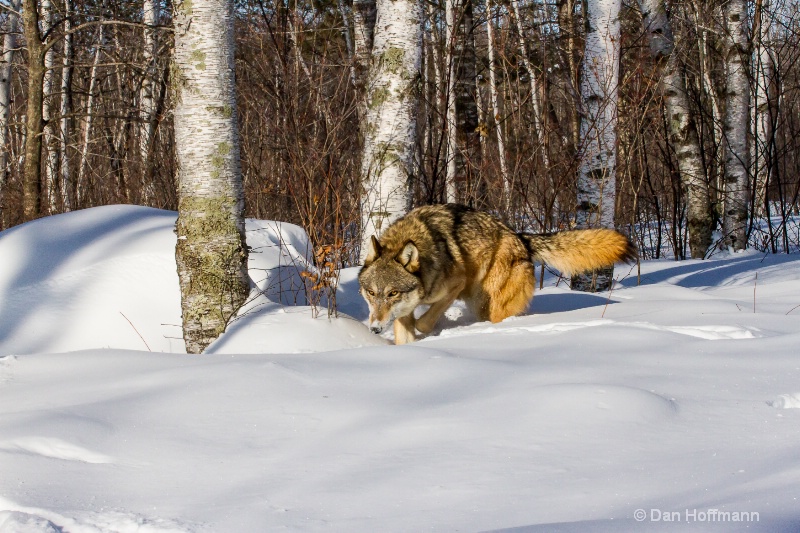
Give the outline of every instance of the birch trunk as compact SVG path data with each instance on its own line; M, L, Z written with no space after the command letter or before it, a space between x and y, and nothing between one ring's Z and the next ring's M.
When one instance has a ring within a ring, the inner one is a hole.
M490 98L492 113L492 118L494 122L497 141L499 162L501 172L502 186L502 206L504 211L510 207L510 188L505 149L505 144L501 120L495 63L494 34L494 20L491 9L492 5L491 0L487 0L486 10L487 14L487 43Z
M735 251L746 249L747 197L749 158L747 135L748 130L750 89L748 76L747 53L747 33L746 26L747 8L745 0L728 0L723 9L726 31L724 37L724 49L726 84L726 103L723 123L725 176L724 180L723 247Z
M755 179L754 198L753 206L756 214L762 216L767 215L767 190L771 173L771 156L773 148L773 111L775 107L773 85L774 60L770 40L770 27L772 20L770 13L770 0L757 0L755 13L756 23L754 34L756 41L756 48L754 56L755 66L755 81L753 94L754 128L753 158Z
M71 192L72 186L71 172L68 155L69 138L71 133L71 120L69 116L72 110L72 98L73 50L73 36L70 32L71 28L70 18L72 11L71 0L64 0L65 18L63 23L65 35L63 41L63 60L61 84L60 125L60 197L63 212L67 212L72 210Z
M44 143L46 150L46 155L44 168L43 203L43 214L50 214L55 212L55 193L57 166L59 158L58 150L59 144L56 137L52 120L53 114L54 59L55 55L53 47L49 47L44 55L43 104L42 115L44 126ZM41 0L41 18L42 34L47 36L52 25L53 7L50 0Z
M140 121L138 125L138 134L140 157L142 168L143 195L145 203L151 203L155 193L150 178L150 169L151 165L150 156L155 124L155 107L154 90L156 83L157 71L155 62L157 42L154 28L158 18L158 4L152 0L144 0L143 8L144 38L143 58L145 70L139 93Z
M379 0L368 86L366 123L364 128L365 136L362 161L362 181L364 188L361 205L362 221L361 260L366 256L370 237L381 233L388 225L408 211L411 203L410 186L415 171L416 117L421 60L422 36L422 4L417 0Z
M88 93L85 113L86 117L84 125L83 138L79 152L78 175L76 187L76 203L79 207L83 207L83 202L88 184L86 183L87 175L88 152L91 139L91 133L93 125L94 109L94 103L98 74L99 64L105 42L105 26L101 25L98 30L98 36L92 66L90 70Z
M26 117L26 137L24 151L23 187L23 219L27 221L35 219L41 215L41 162L42 136L44 124L43 119L43 86L45 73L44 62L45 49L39 31L39 14L36 0L24 0L22 6L22 16L23 30L28 52L28 91Z
M713 223L708 188L696 126L691 116L682 65L675 51L674 35L667 14L664 0L639 0L644 25L648 38L651 55L663 65L661 88L669 130L669 141L675 151L682 182L687 194L687 214L690 250L693 258L704 258L712 241Z
M456 182L457 167L456 162L456 154L458 150L457 141L457 135L456 86L455 48L456 32L457 0L445 0L445 60L447 87L445 96L446 116L447 153L445 179L446 199L447 203L456 203L460 186Z
M582 69L581 92L582 100L581 137L582 145L578 181L578 195L577 224L578 228L614 227L614 214L616 193L617 109L620 51L620 20L621 0L588 0L586 41ZM572 277L571 284L572 289L592 292L608 290L613 280L613 267L589 274Z
M11 79L14 54L17 47L17 33L19 29L19 16L13 13L9 13L6 31L3 40L3 48L0 60L0 231L4 228L3 208L4 204L4 196L6 185L7 168L9 161L9 155L7 142L8 134L8 124L10 113ZM12 0L10 7L15 12L19 13L21 0Z
M174 122L176 151L178 162L178 209L176 258L180 283L184 337L188 353L200 353L222 333L248 295L249 287L244 221L244 200L240 162L234 75L233 0L181 0L174 5L176 106Z

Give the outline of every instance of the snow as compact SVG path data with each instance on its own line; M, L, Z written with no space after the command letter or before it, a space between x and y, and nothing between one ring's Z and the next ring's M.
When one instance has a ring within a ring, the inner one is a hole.
M337 299L342 313L328 320L326 308L286 304L307 303L298 268L308 268L309 244L301 229L287 224L248 220L252 277L262 291L205 356L187 356L180 338L179 296L174 263L174 213L133 206L109 206L41 219L0 233L0 532L487 531L741 531L800 531L800 357L800 255L723 254L706 261L645 261L640 269L618 266L618 283L609 296L573 293L549 273L528 314L495 325L475 322L461 305L454 306L434 335L397 348L365 328L366 308L358 294L355 268L342 271Z

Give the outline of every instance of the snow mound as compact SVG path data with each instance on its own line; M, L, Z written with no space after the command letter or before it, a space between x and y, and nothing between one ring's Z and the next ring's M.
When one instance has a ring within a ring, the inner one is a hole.
M541 387L531 390L528 400L534 411L568 421L572 424L591 425L618 421L635 422L657 422L671 418L678 412L678 406L675 400L664 397L653 392L631 387L597 384L555 384Z
M84 349L111 348L173 353L186 353L181 331L180 297L175 260L175 212L130 205L118 205L93 208L40 219L0 232L0 355L75 351ZM229 339L223 334L222 345L241 353L309 352L385 344L353 319L313 320L314 310L308 305L302 271L313 270L310 242L304 230L292 224L248 219L245 229L250 250L249 269L256 291ZM244 326L256 328L260 341L254 344L240 338ZM288 327L288 319L281 315L286 305L293 306L296 327ZM350 290L351 298L360 298L355 290ZM4 379L0 365L0 383Z
M800 408L800 393L793 394L784 394L779 396L768 404L776 408L783 409Z

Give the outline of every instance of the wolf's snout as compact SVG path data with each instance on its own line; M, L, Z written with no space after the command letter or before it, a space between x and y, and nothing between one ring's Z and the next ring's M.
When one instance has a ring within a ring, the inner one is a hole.
M371 326L370 329L373 333L378 334L379 334L383 331L383 327L379 325L373 325L375 326Z

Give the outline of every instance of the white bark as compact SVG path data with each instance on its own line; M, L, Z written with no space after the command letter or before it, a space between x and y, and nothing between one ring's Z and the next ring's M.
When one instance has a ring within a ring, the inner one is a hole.
M47 151L44 170L45 176L42 200L47 213L54 213L56 209L55 200L55 179L59 157L58 150L59 143L56 137L52 120L53 116L54 56L54 48L50 47L46 52L44 60L45 74L43 84L43 104L42 115L44 123L44 143ZM41 0L41 17L42 35L47 35L52 25L53 7L50 0Z
M458 8L455 4L458 0L445 0L445 66L447 73L447 88L445 97L446 107L446 119L447 153L445 179L446 189L446 201L450 203L456 203L458 194L456 180L457 167L456 158L458 148L457 141L458 134L457 127L456 88L455 42L456 36L456 17Z
M156 62L157 41L154 27L158 19L158 4L152 0L144 0L143 8L144 38L143 59L145 70L139 93L140 121L138 127L139 131L138 135L140 155L144 185L144 202L149 202L155 193L152 189L153 184L148 182L150 162L149 158L155 125L155 100L154 95L157 75Z
M725 138L723 142L725 167L723 225L724 247L736 251L746 249L747 195L749 159L747 134L748 130L750 90L748 75L747 55L746 0L728 0L724 7L724 16L726 27L724 42L726 85L726 105L723 128Z
M753 94L754 128L753 159L755 178L755 191L754 208L757 214L762 215L766 213L767 190L771 169L771 157L773 142L774 90L773 91L774 61L770 38L770 27L773 20L770 7L770 0L758 0L756 11L757 20L755 33L756 43L754 56L755 70L754 77L755 81Z
M71 28L70 16L72 12L71 0L64 0L65 11L63 47L63 60L61 86L60 123L60 194L63 212L67 212L72 209L71 196L71 187L72 179L68 156L68 148L70 133L70 115L72 108L72 96L71 87L73 68L72 64L73 58L73 36L70 32Z
M582 102L580 163L577 187L578 193L577 226L581 228L605 227L613 229L616 193L617 109L620 54L620 20L621 0L588 0L586 41L582 69L581 92ZM613 281L613 267L587 274L572 276L571 289L593 292L607 290Z
M648 37L651 54L657 59L665 63L661 83L661 89L665 105L665 112L669 129L669 141L675 151L682 182L687 192L687 213L690 250L693 258L704 258L711 243L713 229L709 195L696 126L692 118L682 65L675 51L674 36L668 19L664 0L640 0L639 4L643 15L643 23Z
M362 160L362 181L364 188L361 207L362 219L362 261L367 252L371 235L378 235L391 223L409 211L411 199L409 185L414 175L416 136L416 118L418 86L420 75L422 38L422 6L418 0L379 0L377 4L377 16L369 78L364 148Z
M617 137L616 133L620 48L620 27L619 16L622 0L589 0L588 5L588 20L589 28L587 32L581 84L581 92L583 107L581 125L582 148L578 180L578 227L614 227L616 152Z
M6 182L7 168L9 160L9 155L7 147L8 123L10 112L11 79L14 54L17 47L17 40L19 29L19 17L11 12L8 16L8 25L3 40L2 58L0 56L0 229L3 229L3 211ZM12 0L10 7L14 12L19 12L21 0Z
M87 186L86 179L86 175L88 159L88 154L92 131L95 95L97 82L99 62L105 45L105 25L100 25L98 31L98 36L90 75L85 115L86 117L84 125L83 138L79 153L78 176L76 187L76 202L78 206L82 206L82 201L85 195L85 190Z
M178 209L176 258L180 280L184 338L189 353L199 353L220 335L248 295L247 251L244 229L244 198L241 174L235 91L233 20L233 0L183 0L175 4L175 82L177 103L174 118L175 141L178 164Z
M494 24L491 10L492 6L491 0L487 0L486 8L487 16L487 41L489 81L490 98L494 124L497 141L499 162L501 171L502 185L502 197L503 207L507 209L510 205L510 186L506 158L504 137L501 120L495 63L494 36Z

